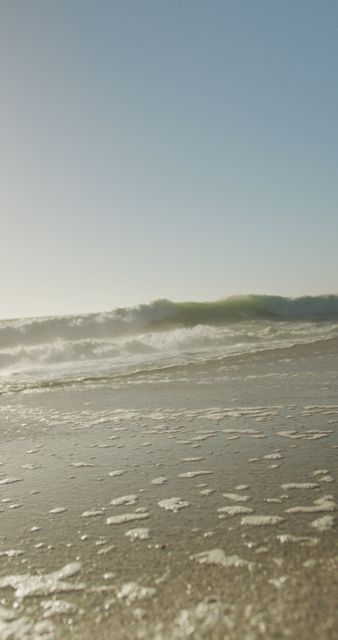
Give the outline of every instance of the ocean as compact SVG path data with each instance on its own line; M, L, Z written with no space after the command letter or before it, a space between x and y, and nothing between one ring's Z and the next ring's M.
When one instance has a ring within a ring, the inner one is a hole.
M128 373L157 372L170 368L216 361L230 356L332 339L338 335L338 296L332 295L292 299L275 296L251 296L231 297L217 302L179 303L163 300L128 308L120 308L109 312L0 321L0 394L62 384L79 384L88 381L101 383L103 378L117 378Z
M1 437L0 466L0 640L265 640L285 638L334 640L337 636L337 589L338 296L291 299L267 296L248 296L211 303L175 303L166 300L105 313L0 321L0 415Z

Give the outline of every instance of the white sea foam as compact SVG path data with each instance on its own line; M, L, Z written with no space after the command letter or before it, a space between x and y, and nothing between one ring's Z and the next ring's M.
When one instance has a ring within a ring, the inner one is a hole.
M249 429L242 429L228 428L223 430L223 433L228 434L251 435L249 436L256 435L262 435L262 432L253 429L247 428Z
M149 513L128 513L124 514L108 517L106 521L107 524L110 525L122 524L136 520L141 520L145 519L149 517Z
M29 387L28 377L33 375L35 388L47 380L52 383L59 373L71 382L86 376L93 378L93 371L104 376L109 372L129 368L135 368L135 361L140 365L158 364L162 358L162 363L165 367L169 360L182 365L188 361L200 361L201 351L205 361L223 356L315 341L319 337L335 337L337 324L328 322L324 326L310 321L319 318L328 320L337 317L337 300L335 296L292 299L270 296L240 296L236 298L214 302L187 304L161 300L145 305L93 314L0 321L0 366L4 371L24 373L23 377L8 381L7 390ZM251 414L254 419L268 419L272 416L268 409L253 407ZM326 413L335 413L337 409L327 408ZM287 336L283 321L288 319ZM218 420L217 411L209 419ZM238 417L234 408L232 415ZM306 317L307 323L301 322ZM162 331L155 330L160 326ZM316 410L310 409L309 414Z
M76 612L76 608L73 604L63 600L42 600L41 605L44 611L43 617L46 618L58 616L62 615L67 615L72 614Z
M188 502L183 500L179 497L173 497L166 499L162 500L158 503L160 507L164 508L165 510L169 510L174 512L175 513L179 510L181 509L189 506Z
M233 568L246 567L250 569L254 566L254 563L244 560L238 556L234 555L226 556L225 552L221 549L216 548L211 550L206 551L192 555L191 558L198 562L200 564L214 564L220 566L224 568Z
M156 587L143 587L134 582L125 583L118 591L117 594L118 599L126 602L128 606L136 600L148 599L154 597L156 593Z
M0 551L0 557L6 557L10 558L20 556L24 554L24 550L10 549L5 551Z
M210 639L225 640L235 625L229 614L229 607L224 603L217 600L210 602L207 597L206 599L189 609L182 609L175 618L168 634L164 634L160 633L156 636L156 640L188 640L188 638L193 638L197 640L205 640Z
M275 515L250 515L242 517L241 524L245 525L260 526L272 525L277 525L283 522L285 518Z
M127 471L123 470L116 470L108 473L109 476L112 477L116 477L121 476Z
M333 528L334 522L334 517L331 515L327 515L315 520L310 523L310 526L320 531L326 531Z
M82 517L88 518L89 517L95 517L99 516L104 515L105 511L103 509L100 509L96 510L92 510L86 511L82 513Z
M230 493L225 493L221 494L226 498L233 501L240 502L245 502L249 500L250 500L250 496L240 494Z
M319 541L318 538L311 537L307 536L297 536L290 534L284 534L277 536L277 538L281 544L290 543L294 543L303 544L311 546L313 546L317 545Z
M225 513L232 516L234 515L252 513L253 509L240 505L228 505L230 506L225 506L218 508L217 512L221 513Z
M305 483L286 483L281 485L284 490L303 489L312 489L320 487L317 483L309 482Z
M143 528L139 527L141 528L135 528L128 531L127 531L125 535L131 539L133 541L137 539L144 540L149 538L149 529L147 528Z
M98 555L105 555L116 549L114 548L116 548L114 544L106 546L105 546L99 549L97 552Z
M115 506L126 505L132 505L136 503L137 499L137 495L136 494L132 494L130 495L122 496L114 499L111 501L111 505Z
M336 510L336 504L333 499L333 496L327 495L314 500L313 505L307 506L309 505L303 506L296 506L286 509L286 513L300 513L302 512L307 513L311 513L330 512Z
M273 578L268 580L268 582L278 589L281 589L289 579L289 576L285 575L284 575L277 578Z
M179 474L178 478L193 478L198 476L209 475L212 473L211 471L201 470L197 471L190 471Z
M2 640L54 640L56 636L56 629L50 620L39 620L38 622L34 622L25 615L20 615L16 609L10 609L0 606L0 636Z
M278 435L292 439L296 439L315 440L323 438L329 436L332 431L316 431L308 430L300 433L294 430L290 430L288 431L278 431Z
M0 580L0 590L9 587L15 590L15 594L18 599L21 599L32 596L37 595L43 596L61 592L75 591L84 589L84 585L66 581L67 577L69 579L81 571L81 564L78 562L74 562L64 566L63 568L57 571L40 575L23 574L3 576Z
M70 466L78 468L85 467L93 467L95 466L91 463L85 462L72 462L74 463L70 463Z
M160 477L157 477L152 480L151 481L152 484L157 485L161 485L167 481L168 480L167 477L163 476L158 476Z

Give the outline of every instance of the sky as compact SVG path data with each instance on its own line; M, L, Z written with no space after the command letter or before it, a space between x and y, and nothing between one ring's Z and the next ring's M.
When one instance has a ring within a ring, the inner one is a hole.
M176 300L212 300L236 294L263 293L293 296L337 292L338 242L338 2L331 0L67 0L0 0L0 314L2 318L100 311L165 298Z

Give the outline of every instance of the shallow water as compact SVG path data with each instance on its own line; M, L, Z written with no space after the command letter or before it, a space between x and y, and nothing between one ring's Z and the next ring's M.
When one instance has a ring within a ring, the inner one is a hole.
M338 359L325 342L229 359L182 370L156 372L151 380L131 375L121 380L45 389L2 396L0 404L2 443L0 458L1 513L0 564L0 637L24 640L74 638L171 640L193 638L270 638L275 637L334 638L337 633L336 603L337 599L337 491L336 487L338 406L336 399Z

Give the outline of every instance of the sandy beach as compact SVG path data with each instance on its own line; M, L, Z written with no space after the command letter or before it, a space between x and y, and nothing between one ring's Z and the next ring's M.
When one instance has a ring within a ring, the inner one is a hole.
M338 640L338 250L337 114L338 110L338 1L201 0L0 0L0 640Z
M337 570L336 488L338 407L336 393L338 362L336 340L324 340L313 344L225 358L218 361L123 375L1 395L0 408L2 435L0 478L1 506L0 587L0 640L72 638L172 640L190 638L244 639L269 638L334 639L337 635Z

